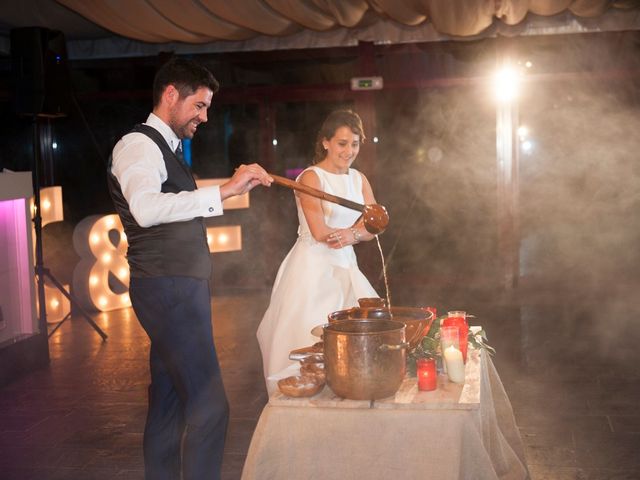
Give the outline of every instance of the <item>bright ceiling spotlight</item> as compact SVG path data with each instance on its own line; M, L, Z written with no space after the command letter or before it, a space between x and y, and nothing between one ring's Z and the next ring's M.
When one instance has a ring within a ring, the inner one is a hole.
M533 149L533 142L530 140L526 140L522 142L521 147L524 153L530 153Z
M519 76L517 71L511 67L505 67L497 72L494 77L494 85L496 98L499 102L504 103L511 102L517 98L519 91Z

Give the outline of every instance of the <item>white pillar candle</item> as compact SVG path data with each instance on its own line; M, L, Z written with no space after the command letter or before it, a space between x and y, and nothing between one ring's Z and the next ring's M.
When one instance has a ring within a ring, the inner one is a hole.
M444 350L444 358L446 365L447 373L449 380L455 383L464 383L465 379L465 367L462 354L460 350L451 345Z

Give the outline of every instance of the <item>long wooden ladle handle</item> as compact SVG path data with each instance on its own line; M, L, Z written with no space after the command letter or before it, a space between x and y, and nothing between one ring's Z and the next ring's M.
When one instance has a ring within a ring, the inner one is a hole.
M365 210L366 206L341 197L330 194L287 178L269 173L269 176L273 177L274 183L308 194L317 198L341 205L348 208L361 212Z
M325 192L278 175L269 174L273 179L275 183L315 197L324 200L361 212L364 225L367 231L374 235L382 233L387 227L389 220L388 214L384 206L376 204L365 205L337 196Z

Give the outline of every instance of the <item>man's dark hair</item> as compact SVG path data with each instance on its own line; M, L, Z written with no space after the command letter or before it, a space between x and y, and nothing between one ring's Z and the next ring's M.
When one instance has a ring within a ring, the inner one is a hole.
M204 66L192 60L177 57L173 57L160 67L155 76L153 84L153 106L156 107L160 102L162 94L167 86L172 85L177 89L181 98L191 95L199 88L204 87L209 88L215 94L219 88L219 83L208 69Z

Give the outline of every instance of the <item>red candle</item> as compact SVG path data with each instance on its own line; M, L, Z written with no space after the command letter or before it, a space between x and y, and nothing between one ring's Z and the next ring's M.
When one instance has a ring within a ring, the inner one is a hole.
M437 389L437 381L436 364L435 359L428 359L422 358L416 360L418 383L418 389L421 391L429 391Z
M468 334L469 328L465 316L450 316L443 319L442 326L454 326L458 327L459 337L459 345L463 358L463 362L466 363L468 346Z

